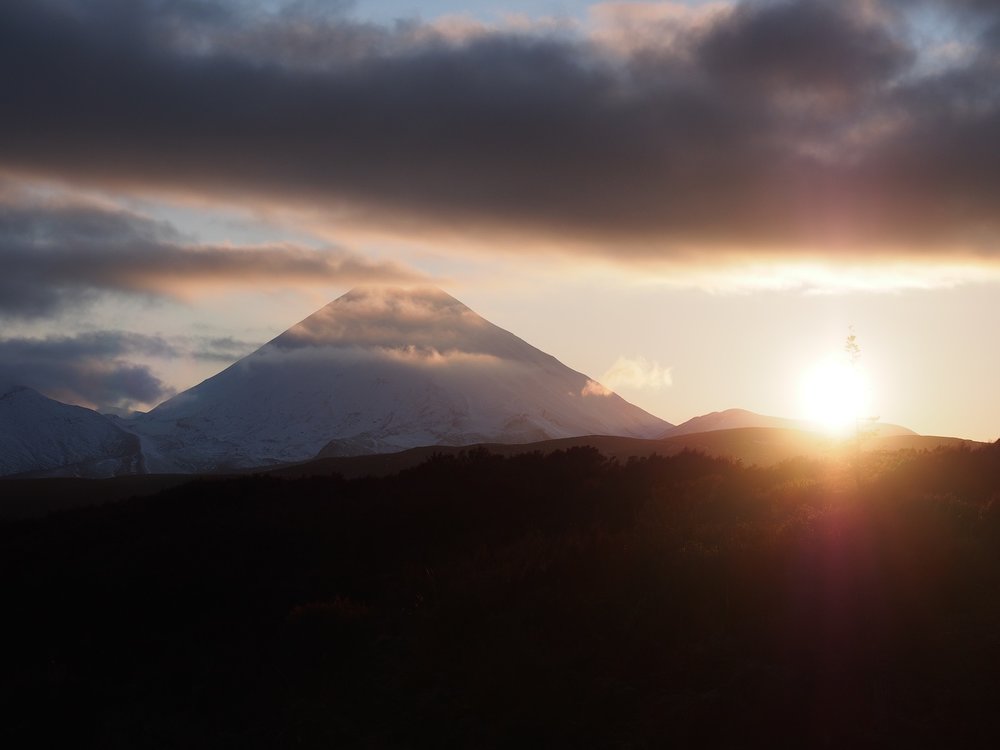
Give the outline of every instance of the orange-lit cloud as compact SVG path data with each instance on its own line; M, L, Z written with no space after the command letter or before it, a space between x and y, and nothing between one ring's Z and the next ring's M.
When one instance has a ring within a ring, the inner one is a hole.
M627 56L639 50L656 49L686 56L691 49L695 40L733 11L735 3L726 1L710 2L692 6L681 2L625 2L598 2L588 8L590 27L590 38L602 47Z
M602 384L613 390L622 388L645 389L657 390L672 385L672 377L670 368L661 365L642 356L632 357L620 356L604 374L600 379Z
M579 394L584 397L594 396L601 397L608 397L614 395L614 392L600 383L596 381L588 379L585 385Z

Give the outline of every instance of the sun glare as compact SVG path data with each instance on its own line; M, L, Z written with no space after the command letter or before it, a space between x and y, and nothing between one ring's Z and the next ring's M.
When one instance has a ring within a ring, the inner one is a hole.
M800 392L802 412L806 419L828 432L845 433L854 429L857 420L869 417L871 407L871 388L869 379L860 364L854 366L842 359L832 359L820 363L807 371L802 378Z

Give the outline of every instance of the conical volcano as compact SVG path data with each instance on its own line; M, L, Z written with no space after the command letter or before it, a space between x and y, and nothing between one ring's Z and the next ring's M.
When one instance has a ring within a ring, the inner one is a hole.
M654 437L671 425L629 403L512 334L487 321L460 302L439 289L358 288L342 296L217 375L161 404L134 424L143 438L147 464L153 471L196 471L257 466L309 459L325 448L325 454L355 455L395 451L422 445L462 445L486 442L514 443L595 434Z

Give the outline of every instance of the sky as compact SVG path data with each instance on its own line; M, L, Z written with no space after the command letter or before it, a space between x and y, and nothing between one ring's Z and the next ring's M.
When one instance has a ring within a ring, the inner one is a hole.
M1000 137L1000 1L982 0L722 0L707 2L491 2L211 0L4 0L0 5L0 65L5 73L0 108L0 383L29 385L55 398L108 411L145 409L206 378L358 284L434 284L486 317L671 423L732 406L787 418L803 416L802 381L816 364L838 355L850 330L857 334L875 416L922 432L991 440L1000 438Z

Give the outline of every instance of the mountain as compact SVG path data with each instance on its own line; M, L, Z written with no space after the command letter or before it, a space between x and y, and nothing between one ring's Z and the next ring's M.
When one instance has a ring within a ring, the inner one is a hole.
M768 416L741 409L729 409L719 412L715 412L695 417L665 431L660 437L672 437L714 431L748 428L768 428L796 430L814 432L823 431L807 421ZM885 423L875 422L865 424L866 434L871 437L911 436L918 434L902 426Z
M77 477L109 477L141 472L143 467L138 438L117 426L112 420L90 409L61 403L26 387L11 387L0 394L0 476L24 474Z
M796 429L800 428L800 423L794 420L776 417L765 416L741 409L729 409L724 411L711 413L695 417L666 431L663 437L670 437L705 432L752 427L763 427Z
M518 443L593 434L654 438L672 427L489 321L439 289L358 288L337 299L227 369L131 421L151 471L209 471L300 461L319 455L354 455L390 452L425 445L463 445L487 442Z

